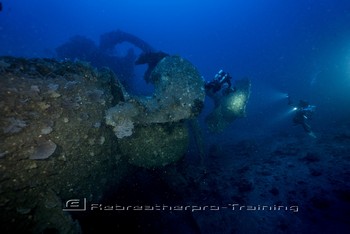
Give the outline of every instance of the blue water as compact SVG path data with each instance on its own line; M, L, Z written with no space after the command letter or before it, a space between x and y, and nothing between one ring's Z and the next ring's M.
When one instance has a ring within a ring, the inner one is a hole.
M138 36L157 49L172 54L178 54L190 60L207 80L211 80L217 71L221 68L231 73L235 80L247 75L254 83L249 110L256 123L260 125L267 120L265 111L279 113L283 110L269 102L279 93L290 93L296 99L306 99L318 106L318 113L328 120L334 120L334 114L341 119L349 113L350 98L348 91L350 87L350 29L348 25L350 21L350 2L343 0L301 1L297 3L293 1L262 1L257 0L239 1L117 1L38 1L2 1L3 9L0 15L0 54L30 57L51 57L55 55L55 48L65 42L74 35L82 35L98 42L100 34L119 29Z
M222 142L229 152L234 142L249 138L265 146L261 139L271 138L271 153L277 142L290 142L299 146L303 156L308 152L301 147L314 143L314 149L324 147L325 151L319 152L324 163L315 169L320 167L327 171L327 156L336 154L332 150L343 149L342 157L349 153L347 137L335 146L328 139L335 139L333 134L349 133L350 119L350 0L313 0L297 1L259 0L166 0L122 0L116 1L68 0L52 1L34 0L3 0L0 15L0 55L7 55L25 57L56 57L55 49L75 35L82 35L98 43L100 35L117 29L133 34L147 42L154 48L170 54L180 55L192 62L207 81L212 80L218 69L223 69L231 74L234 80L246 77L252 80L252 90L247 109L247 117L231 124L223 133L216 135L205 134L208 145L216 145ZM287 104L286 93L296 101L303 98L316 106L316 111L310 123L318 139L326 139L328 148L319 140L317 144L306 136L301 127L294 127L292 123L292 114ZM338 167L329 169L335 171L342 167L343 173L329 175L343 186L346 195L345 204L349 206L349 183L344 180L350 176L342 166L346 165L339 158ZM136 68L133 85L135 90L151 89L142 79L144 69ZM342 210L340 219L331 215L330 223L336 226L334 220L350 220L349 210ZM130 45L121 44L118 53L124 55ZM310 218L306 212L302 216L318 222L327 222L327 219ZM207 99L205 112L209 111L211 103ZM325 186L330 182L326 180L323 185L330 191L336 189ZM219 157L225 156L224 150L217 153ZM295 138L304 139L303 143L296 142ZM223 175L213 173L210 175L219 177ZM287 223L283 224L281 230L285 230ZM288 164L288 157L281 162ZM300 165L306 164L299 160ZM327 209L321 204L321 209ZM313 221L308 221L309 227ZM281 140L282 135L287 139ZM259 161L251 158L250 161ZM294 171L299 174L299 169Z

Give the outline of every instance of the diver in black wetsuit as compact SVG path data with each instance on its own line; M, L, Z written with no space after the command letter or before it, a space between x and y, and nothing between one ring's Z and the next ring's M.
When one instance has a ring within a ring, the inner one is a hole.
M215 76L213 80L205 83L205 91L208 96L213 99L215 107L218 107L223 99L231 93L235 91L235 88L232 88L232 84L231 81L232 77L227 73L222 70L220 70ZM219 91L222 90L222 89L224 90L220 93ZM223 89L224 86L226 86L227 87Z
M293 120L294 124L298 124L302 125L303 128L306 133L315 138L316 138L315 134L312 131L310 125L306 122L311 116L314 112L316 107L303 100L300 100L298 105L294 105L291 100L289 96L288 97L288 105L292 106L295 111L295 117L294 115Z
M230 86L232 86L231 81L232 77L227 73L222 70L220 70L215 76L214 80L210 81L211 82L206 82L205 87L206 92L207 94L211 93L214 94L219 91L221 90L225 83L229 86L224 90L225 95L226 94L233 91L235 90Z

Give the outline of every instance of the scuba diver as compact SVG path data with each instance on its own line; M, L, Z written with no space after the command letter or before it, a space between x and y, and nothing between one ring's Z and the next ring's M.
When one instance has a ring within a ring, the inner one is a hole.
M307 102L303 100L300 100L298 105L294 105L291 100L289 96L288 97L288 105L292 106L294 111L295 111L295 116L294 114L293 120L294 124L298 124L302 125L303 128L306 133L315 138L316 138L315 134L312 131L310 125L306 122L311 116L314 112L316 107L313 105L311 105Z
M225 72L221 69L215 76L214 80L210 81L211 82L206 82L205 87L206 92L207 94L210 93L214 94L220 90L221 90L225 83L229 86L224 90L225 95L226 94L227 94L234 91L234 89L230 87L232 86L231 82L231 78L233 78L229 75L230 74Z
M235 119L245 117L246 113L245 109L249 98L250 94L251 81L247 78L239 80L234 81L234 84L231 80L232 78L229 73L220 70L212 81L206 82L204 86L206 94L213 102L214 106L213 110L206 116L205 121L208 127L208 130L214 133L222 132L230 123L232 123Z
M231 93L235 91L235 88L230 87L232 86L232 85L231 81L232 77L221 69L215 76L213 80L209 82L207 81L205 84L205 92L214 102L215 107L218 107L222 101L223 100ZM223 90L222 93L218 91ZM226 88L223 89L224 85Z

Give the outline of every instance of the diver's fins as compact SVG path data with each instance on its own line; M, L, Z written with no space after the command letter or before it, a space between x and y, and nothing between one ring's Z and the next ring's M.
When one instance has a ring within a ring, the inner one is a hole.
M317 137L311 130L308 134L310 136L314 138L318 138Z

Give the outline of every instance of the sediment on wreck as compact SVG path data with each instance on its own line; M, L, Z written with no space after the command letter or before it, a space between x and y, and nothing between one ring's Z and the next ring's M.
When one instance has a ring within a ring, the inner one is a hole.
M184 156L188 147L189 137L189 130L186 121L190 119L196 118L202 109L205 97L204 82L196 68L187 60L179 56L166 56L158 63L151 73L150 79L155 88L154 94L145 97L128 95L124 100L106 111L106 124L112 126L120 146L120 151L130 164L146 168L160 168L177 161Z
M123 177L127 170L127 164L121 158L116 148L116 138L113 132L104 122L105 111L120 101L123 96L121 88L115 80L114 74L108 70L97 70L82 62L59 62L48 59L27 59L8 57L0 57L0 211L0 220L3 233L16 232L31 232L40 233L50 230L55 230L61 233L74 233L79 232L79 225L73 221L68 213L62 211L62 202L72 199L80 199L85 198L89 201L98 202L107 188L112 185L116 185Z

